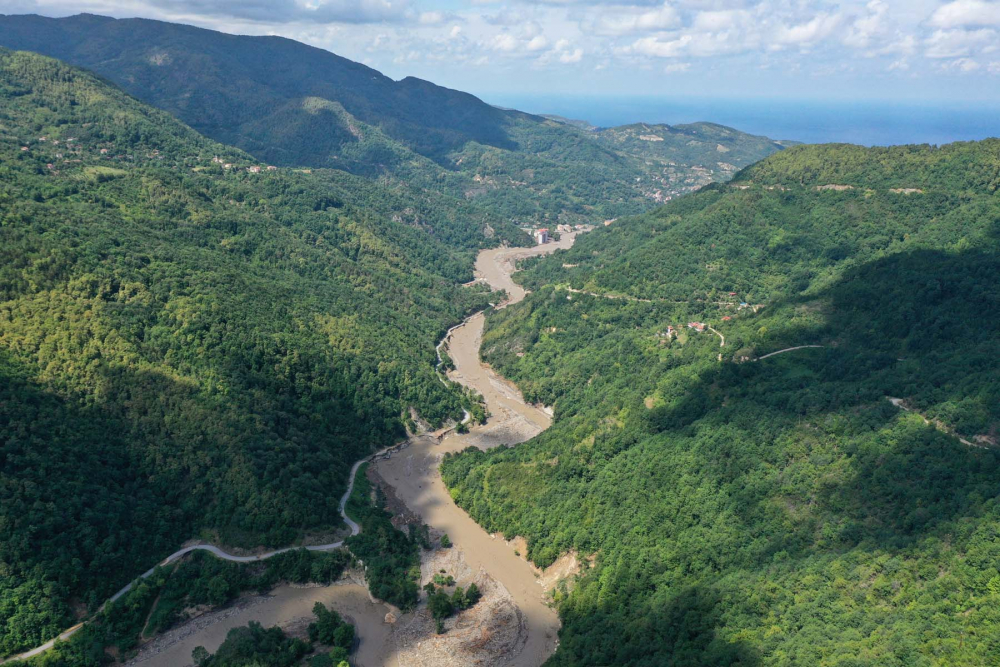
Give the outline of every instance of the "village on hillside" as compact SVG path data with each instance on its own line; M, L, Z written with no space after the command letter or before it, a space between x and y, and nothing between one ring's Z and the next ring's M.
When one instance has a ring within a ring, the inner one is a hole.
M184 167L197 172L212 167L221 168L223 172L242 172L254 174L277 171L278 167L271 165L237 163L215 155L210 160L200 155L184 155L178 161L177 156L166 155L158 149L150 149L141 153L122 151L111 141L93 141L75 136L58 136L47 134L17 141L22 159L33 159L45 165L45 171L54 176L75 168L89 169L89 175L114 175L116 166L154 162L175 170ZM106 170L93 171L102 167Z

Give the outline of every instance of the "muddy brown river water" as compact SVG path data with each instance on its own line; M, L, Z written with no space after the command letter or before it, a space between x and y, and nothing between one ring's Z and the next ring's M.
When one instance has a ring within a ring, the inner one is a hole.
M436 531L446 532L471 571L482 571L507 590L519 609L527 636L522 648L505 663L517 667L538 667L555 651L560 623L556 612L546 604L544 590L534 569L502 540L486 532L453 502L438 472L443 453L460 451L471 445L483 448L517 444L533 437L552 423L547 411L525 403L518 390L479 361L479 349L485 318L480 312L452 331L445 345L456 367L448 377L483 394L490 416L487 424L473 427L468 434L452 433L441 439L431 436L415 436L407 449L374 464L380 477L394 487L396 497ZM147 646L130 664L146 667L177 667L191 664L191 651L198 645L214 652L230 629L256 620L266 626L291 624L311 614L312 604L320 600L353 620L360 642L351 663L363 667L402 665L393 637L393 626L384 621L390 606L370 600L366 589L353 583L311 588L279 587L266 596L250 599L231 609L214 612L174 630ZM476 261L476 276L496 290L506 290L511 304L524 299L525 291L511 279L517 260L571 246L576 234L564 234L560 241L530 248L504 248L482 251Z

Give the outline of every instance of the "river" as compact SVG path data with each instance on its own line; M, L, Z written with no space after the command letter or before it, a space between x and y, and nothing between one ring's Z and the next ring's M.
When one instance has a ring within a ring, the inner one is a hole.
M448 557L468 571L483 574L499 584L520 611L522 633L515 653L498 661L517 667L538 667L556 650L559 625L558 614L547 605L537 572L515 549L487 532L454 504L438 470L444 452L458 452L472 445L482 448L517 444L533 437L550 425L552 419L545 410L526 404L518 390L479 361L479 348L486 318L479 312L450 331L445 343L456 368L448 377L483 394L490 416L486 424L472 427L468 434L449 433L442 438L426 435L413 437L406 448L373 464L379 476L393 488L396 498L437 532L447 533L454 545ZM191 664L191 650L200 645L214 653L230 629L256 620L264 625L300 626L310 617L312 605L319 600L350 618L355 623L359 644L351 662L359 667L398 666L404 663L400 655L411 656L404 664L426 662L412 657L422 651L420 642L403 648L393 632L414 620L415 614L402 615L386 604L372 600L365 589L355 583L340 582L332 586L314 587L280 586L264 596L246 598L231 607L213 611L167 633L145 646L129 664L147 667L174 667ZM526 292L512 280L516 260L572 246L576 233L570 233L555 242L529 248L501 248L481 251L476 261L476 277L495 290L506 290L509 299L500 308L523 300ZM396 628L385 620L388 612L399 618ZM222 554L234 560L253 560L261 557L236 557ZM424 641L426 649L437 639L429 636ZM210 545L198 545L214 552L220 551ZM333 548L336 543L313 548ZM353 533L358 530L348 518Z
M397 497L427 524L447 534L473 571L482 569L507 589L523 616L527 629L527 643L508 664L527 667L537 667L555 651L560 624L557 613L547 605L535 570L508 545L488 533L454 503L440 476L439 465L444 453L462 451L471 445L483 448L521 443L548 428L552 420L545 411L525 403L519 392L479 361L479 349L485 321L484 315L480 313L467 319L465 323L453 330L447 342L447 349L456 369L448 377L483 394L490 416L486 424L474 426L467 434L450 433L441 440L429 437L413 438L410 447L390 458L377 462L378 472L394 489ZM476 275L495 290L502 289L508 293L508 305L523 300L526 292L511 279L517 259L570 247L575 239L575 234L564 234L560 241L530 248L504 248L482 251L477 258Z

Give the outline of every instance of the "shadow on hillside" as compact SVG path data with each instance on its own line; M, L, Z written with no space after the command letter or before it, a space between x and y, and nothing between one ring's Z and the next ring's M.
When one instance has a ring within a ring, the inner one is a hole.
M182 533L186 538L189 525L178 510L165 508L163 500L133 462L127 441L128 425L98 407L84 407L40 386L29 378L30 370L11 359L5 350L0 350L0 487L6 489L0 496L0 561L7 564L5 584L31 583L22 591L29 595L45 590L46 605L91 591L91 597L82 599L93 607L130 578L176 547ZM136 531L145 526L140 539Z
M836 347L795 352L754 363L725 363L707 370L678 403L649 411L650 429L696 440L696 452L706 476L725 494L748 531L765 524L775 527L759 557L806 555L818 548L905 548L957 519L982 512L984 499L994 497L1000 452L970 447L914 418L900 421L903 413L885 398L895 395L967 435L997 431L1000 415L1000 265L995 254L979 250L956 253L920 250L887 257L851 270L817 298L828 304L821 325L782 331L783 340L767 342L774 348L832 340ZM756 327L785 318L806 299L795 299L769 307L752 324ZM703 431L726 436L698 438Z
M0 562L11 566L10 579L57 587L51 596L66 599L66 593L93 596L83 602L96 603L193 536L199 527L211 527L225 544L284 546L305 530L339 525L338 497L351 463L361 453L343 445L347 436L330 430L307 430L285 403L210 396L192 384L159 373L127 369L108 363L84 377L94 388L81 395L35 381L39 369L0 348ZM327 403L331 415L338 406Z
M729 641L719 635L718 628L723 625L724 603L715 592L704 586L693 586L678 592L666 602L644 602L644 612L636 615L635 610L608 606L600 609L567 607L563 609L564 632L559 633L564 645L548 664L557 667L572 665L630 665L641 667L755 667L761 664L761 657L754 647L742 640ZM641 573L630 573L631 579L623 584L626 591L616 591L616 600L623 601L632 597L627 590L645 584L652 585L653 581L644 581ZM604 636L618 639L611 645L602 645L585 629L596 625L605 626ZM574 656L583 662L569 662Z

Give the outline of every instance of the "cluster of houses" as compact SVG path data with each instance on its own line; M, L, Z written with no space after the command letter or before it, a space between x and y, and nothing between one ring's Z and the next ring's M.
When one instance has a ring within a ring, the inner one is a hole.
M664 331L658 331L656 335L659 338L667 340L673 339L677 334L675 327L668 325ZM696 321L691 321L687 323L687 328L699 333L704 332L708 327L707 323ZM725 316L721 318L724 321L729 321L733 318L729 316Z
M20 151L26 153L32 150L32 144L46 144L60 151L52 154L55 159L64 163L82 162L82 159L70 159L74 156L83 156L85 150L91 148L81 144L76 137L67 137L63 139L57 139L46 136L40 136L33 140L29 139L26 143L20 146ZM113 148L103 147L93 147L100 156L109 159L117 159L132 160L134 156L123 154L113 155ZM278 167L271 165L252 165L245 168L248 173L258 174L265 170L274 172ZM242 170L243 167L227 162L222 158L216 156L212 158L212 163L220 165L226 170ZM161 160L165 158L155 149L145 154L146 159ZM58 174L55 162L46 164L47 169L53 173Z
M677 334L675 327L668 325L665 331L661 331L657 332L657 337L669 340L675 337ZM706 323L696 321L692 321L687 323L687 328L700 333L705 331L707 327Z
M273 171L277 170L277 167L272 165L266 165L266 167L262 167L259 165L252 165L246 168L248 173L260 173L265 169L268 171ZM236 166L232 163L225 162L223 159L216 156L212 160L213 163L222 165L223 169L228 170L236 168Z
M657 332L657 337L667 339L669 340L675 336L676 332L673 326L668 325L665 331Z
M522 227L523 230L530 232L536 243L540 245L550 242L552 239L549 228L543 228L532 230L526 227ZM591 225L583 224L577 224L573 225L567 224L557 224L556 231L561 234L567 233L588 231L593 228Z

